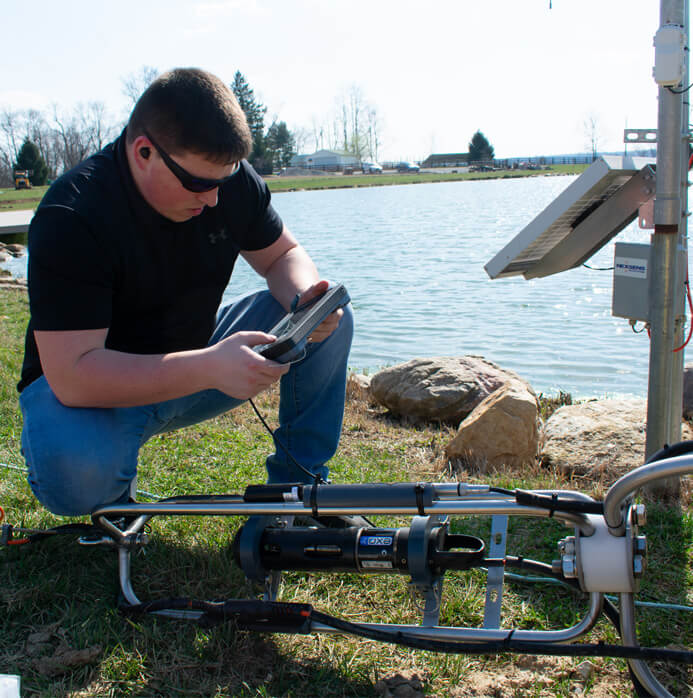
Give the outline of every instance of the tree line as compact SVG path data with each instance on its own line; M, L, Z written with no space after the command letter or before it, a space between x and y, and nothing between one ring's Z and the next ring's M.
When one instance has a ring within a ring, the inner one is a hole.
M242 73L237 71L230 86L245 114L252 134L252 151L248 159L259 173L268 174L288 166L294 154L309 148L338 151L355 156L359 160L378 161L383 142L383 124L376 106L366 100L361 89L355 84L334 99L333 108L325 115L313 117L311 128L300 127L292 130L277 116L267 119L268 108L259 101ZM102 101L77 104L71 112L65 112L55 105L47 112L34 109L22 110L0 109L0 186L12 186L14 169L32 170L31 182L36 185L45 184L100 150L124 128L126 118L113 118ZM121 79L122 91L132 107L142 93L159 73L154 67L143 66L137 71ZM493 159L493 149L479 130L469 144L470 160Z
M12 185L14 168L33 170L32 183L39 185L71 168L106 145L115 135L119 126L109 118L105 105L101 101L77 105L71 113L62 111L54 105L49 113L34 109L14 110L7 108L0 109L0 186Z
M114 118L103 102L93 101L76 105L70 113L54 105L49 110L0 108L0 186L12 186L14 169L32 170L31 180L34 185L45 184L98 151L115 138L125 125L126 118ZM342 150L361 158L366 156L376 159L380 140L380 133L374 107L367 105L356 87L340 99L333 115L322 119L314 118L312 131L302 128L292 130L276 116L266 120L268 108L255 97L254 92L241 72L237 71L230 85L246 115L253 139L253 149L248 159L260 173L267 174L289 165L291 158L313 139L316 149L323 148ZM154 67L142 66L139 70L122 79L122 91L132 108L140 95L159 73Z

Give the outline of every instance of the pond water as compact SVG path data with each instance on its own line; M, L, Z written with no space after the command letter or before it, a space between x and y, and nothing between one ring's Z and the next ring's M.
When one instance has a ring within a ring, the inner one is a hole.
M351 295L356 321L356 332L349 363L354 370L370 372L417 357L480 355L520 374L540 393L555 394L562 390L576 397L647 395L649 347L646 333L634 334L626 320L611 316L612 272L591 270L583 267L542 279L528 281L521 277L490 281L483 266L540 211L573 181L574 177L557 176L284 193L274 194L273 202L283 219L310 253L324 277L344 283ZM228 301L261 287L261 280L240 260L224 299ZM588 261L593 268L613 266L613 242ZM618 236L619 241L647 242L650 234L633 224ZM14 274L24 274L26 259L10 262Z
M299 237L325 277L345 284L351 294L356 321L356 332L349 365L369 373L417 357L476 354L515 371L530 382L538 393L554 394L564 390L576 397L647 395L649 347L646 333L636 335L625 320L611 316L612 272L580 268L549 277L527 281L522 276L490 281L483 266L575 178L562 176L285 193L275 194L272 201L290 229ZM255 284L252 271L243 262L235 273L225 298L229 300ZM613 242L588 261L593 268L613 266ZM618 236L617 240L647 242L650 234L632 225Z

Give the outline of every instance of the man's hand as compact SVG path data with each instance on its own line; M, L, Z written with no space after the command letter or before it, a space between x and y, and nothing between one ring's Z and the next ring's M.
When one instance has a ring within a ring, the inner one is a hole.
M215 372L215 387L232 397L245 400L253 397L268 388L288 372L290 365L278 363L265 358L253 350L252 347L274 341L277 337L261 332L238 332L210 348L211 367Z
M337 327L343 314L343 310L340 308L326 318L311 334L308 340L310 342L321 342L328 338ZM298 307L315 298L325 293L329 287L329 282L325 280L320 280L302 293L299 298Z

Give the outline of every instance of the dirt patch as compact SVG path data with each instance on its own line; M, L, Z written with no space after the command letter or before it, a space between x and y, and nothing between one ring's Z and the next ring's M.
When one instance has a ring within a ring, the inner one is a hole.
M67 632L54 624L35 631L28 635L25 650L26 655L32 658L31 662L36 671L45 676L55 677L66 673L77 667L94 663L100 656L102 652L101 646L94 646L78 649L71 647L67 638Z

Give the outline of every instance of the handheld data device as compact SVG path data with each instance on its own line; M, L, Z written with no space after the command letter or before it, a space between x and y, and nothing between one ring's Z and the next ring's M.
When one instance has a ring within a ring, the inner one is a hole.
M266 358L282 363L288 363L302 358L305 350L305 346L311 333L332 313L350 303L350 297L346 289L341 283L328 289L324 294L309 301L288 314L269 331L278 338L272 343L255 346L254 350Z

